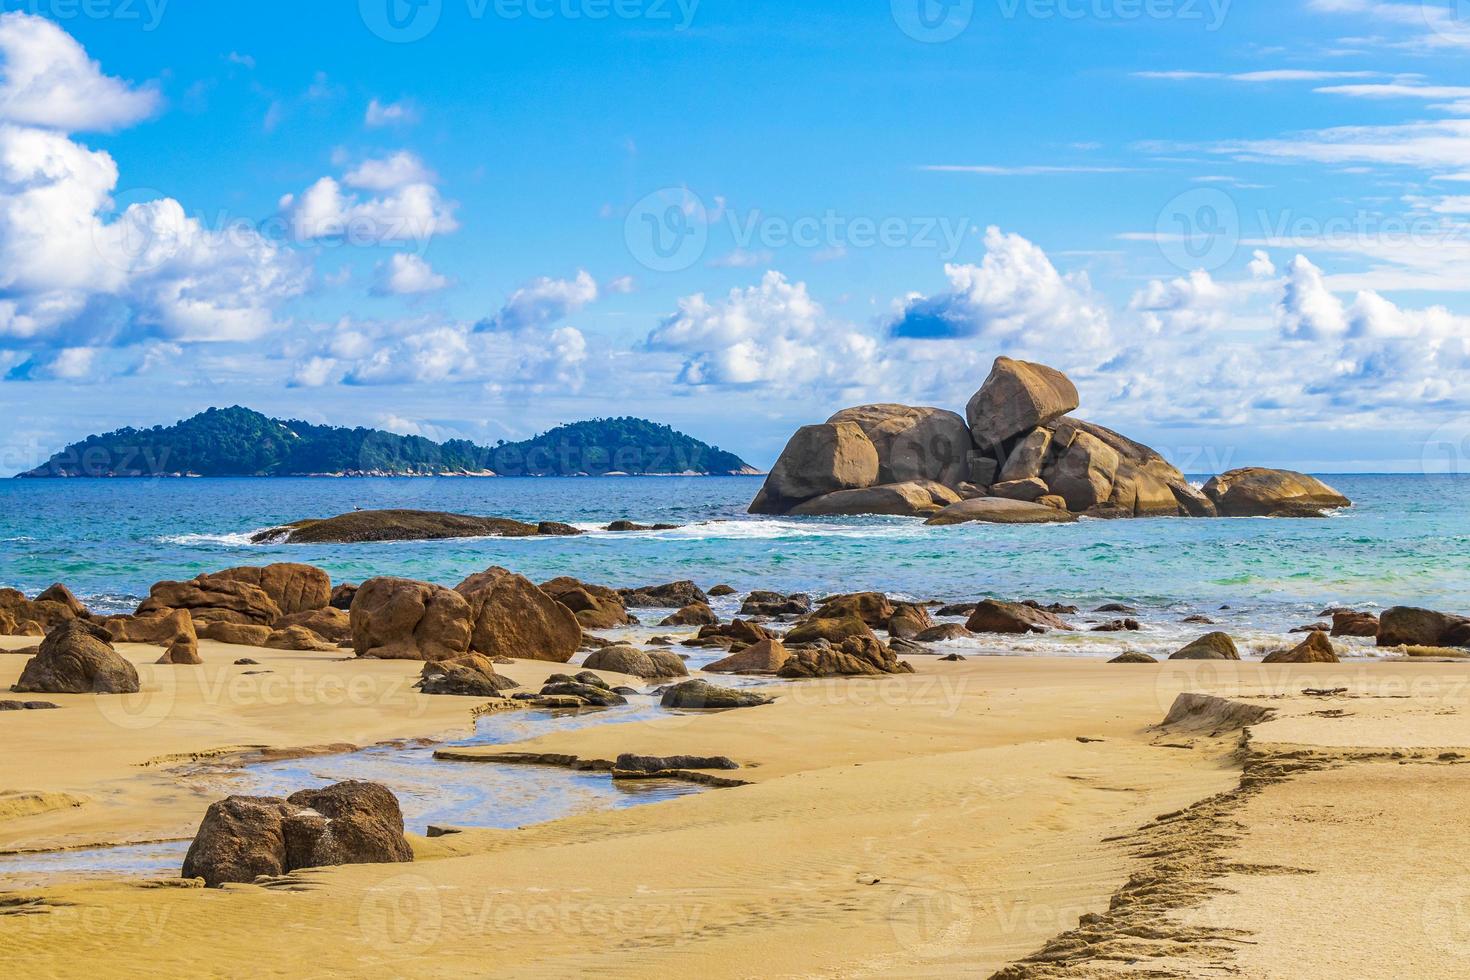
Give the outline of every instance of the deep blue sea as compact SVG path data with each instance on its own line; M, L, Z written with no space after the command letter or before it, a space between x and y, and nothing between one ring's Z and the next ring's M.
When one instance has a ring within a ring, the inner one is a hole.
M617 587L691 578L707 587L724 581L743 591L759 588L820 593L874 588L919 599L970 600L989 595L1092 605L1118 599L1161 613L1200 611L1240 626L1276 630L1311 621L1326 604L1377 606L1412 603L1465 611L1470 583L1470 477L1328 475L1323 478L1356 501L1356 507L1325 520L1153 519L1036 527L970 526L928 529L919 520L892 518L751 518L743 512L761 484L758 478L443 479L257 479L0 481L0 584L33 593L60 580L98 611L130 610L158 579L180 579L230 566L292 559L318 565L343 582L390 573L453 585L473 571L500 564L539 581L562 573ZM685 525L677 531L625 534L596 533L577 538L497 539L326 546L250 545L249 532L300 518L336 515L359 507L424 509L568 522L590 529L620 518Z

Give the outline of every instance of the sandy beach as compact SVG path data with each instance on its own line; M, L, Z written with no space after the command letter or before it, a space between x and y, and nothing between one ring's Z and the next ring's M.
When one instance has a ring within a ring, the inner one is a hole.
M122 975L601 976L1011 976L1451 976L1469 943L1470 859L1442 842L1470 798L1465 665L1381 662L1308 667L1212 662L1130 666L1079 660L981 658L955 664L921 659L916 675L780 684L771 706L555 733L513 750L607 760L621 753L729 755L747 785L505 831L475 830L433 839L412 836L414 864L302 871L270 884L204 890L176 881L83 882L8 890L0 900L0 947L26 976ZM0 761L0 851L190 837L209 801L180 776L201 758L244 760L396 740L452 737L471 728L476 699L422 696L410 689L416 665L204 644L195 673L149 665L154 648L119 646L141 668L144 694L118 699L54 696L64 710L15 713L3 720L29 748ZM1218 694L1184 719L1161 726L1182 691ZM556 667L519 662L505 671L528 685ZM0 684L15 680L24 658L2 657ZM461 749L456 758L504 753L506 748Z

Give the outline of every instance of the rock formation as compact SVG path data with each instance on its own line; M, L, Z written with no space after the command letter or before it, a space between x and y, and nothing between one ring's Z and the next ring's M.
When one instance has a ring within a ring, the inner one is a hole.
M1113 431L1069 415L1080 405L1077 389L1065 375L1049 367L1002 357L967 407L967 420L941 409L885 404L863 406L838 412L826 424L803 427L792 437L750 509L752 514L818 516L867 514L928 517L933 525L972 523L1050 523L1074 520L1076 515L1107 517L1319 516L1324 509L1351 506L1345 497L1313 478L1287 471L1247 469L1220 475L1201 492L1160 454Z
M117 653L111 645L111 634L99 626L80 620L71 620L52 630L41 643L39 653L25 664L18 682L11 689L17 693L82 694L117 694L138 693L140 689L137 671L132 664Z
M350 612L353 648L359 657L383 659L432 661L457 659L469 652L473 622L471 606L459 593L436 585L404 579L384 577L372 579L359 587Z

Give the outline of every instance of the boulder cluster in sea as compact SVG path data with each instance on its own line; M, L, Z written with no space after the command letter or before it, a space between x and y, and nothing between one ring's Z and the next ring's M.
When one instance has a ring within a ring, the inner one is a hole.
M1082 517L1321 516L1324 510L1351 506L1346 497L1312 477L1290 471L1249 468L1221 474L1199 489L1156 451L1103 427L1069 415L1079 407L1078 390L1064 374L1046 366L1002 357L967 406L967 418L939 408L876 404L842 410L822 424L802 427L790 440L749 510L754 514L812 516L869 514L930 517L930 524L1063 522Z

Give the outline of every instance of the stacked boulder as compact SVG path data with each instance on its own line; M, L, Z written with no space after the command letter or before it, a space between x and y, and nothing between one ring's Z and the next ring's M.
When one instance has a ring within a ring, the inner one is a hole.
M1157 452L1106 428L1071 416L1080 404L1076 386L1063 374L1047 366L1001 357L968 405L966 419L941 409L881 404L843 410L824 424L804 427L791 439L750 509L751 513L814 516L869 514L929 517L934 525L971 522L1028 523L1071 520L1078 514L1097 517L1317 516L1324 509L1351 505L1345 497L1311 477L1284 471L1251 469L1222 474L1201 491Z

